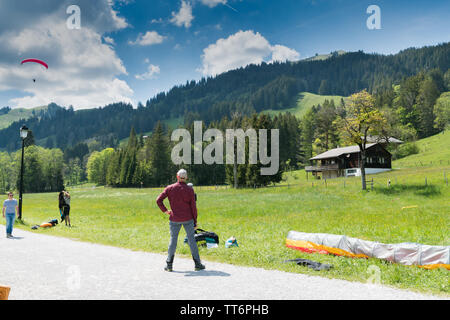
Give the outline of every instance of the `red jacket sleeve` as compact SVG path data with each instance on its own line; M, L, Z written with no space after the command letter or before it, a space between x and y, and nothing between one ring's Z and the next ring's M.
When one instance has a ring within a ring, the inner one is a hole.
M157 197L156 202L158 206L164 214L167 210L168 211L163 202L167 197L168 196L167 192L167 188Z

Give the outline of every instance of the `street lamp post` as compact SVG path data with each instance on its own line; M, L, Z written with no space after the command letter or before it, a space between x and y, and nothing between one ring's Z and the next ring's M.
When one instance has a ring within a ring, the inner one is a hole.
M22 145L21 166L20 175L19 196L18 217L19 220L23 219L22 218L22 202L23 186L23 182L24 162L24 142L28 134L28 129L24 124L20 129L20 136L22 140Z

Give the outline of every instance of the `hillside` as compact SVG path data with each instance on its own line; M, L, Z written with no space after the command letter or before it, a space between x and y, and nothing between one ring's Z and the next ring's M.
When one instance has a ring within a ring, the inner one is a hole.
M273 113L291 110L299 116L313 104L319 103L326 98L335 100L365 89L372 93L392 88L393 85L424 70L436 69L443 74L450 68L450 42L440 45L406 49L394 55L368 54L361 51L335 55L323 60L305 60L294 63L264 63L226 72L215 77L203 78L199 81L189 81L185 84L176 86L167 92L160 93L137 108L125 103L116 103L94 109L76 111L54 105L51 113L27 119L27 126L32 130L36 141L45 142L46 147L65 148L86 140L94 138L102 141L121 140L128 137L132 125L138 134L152 130L158 120L177 125L183 118L188 124L194 120L203 120L206 124L239 114L244 116L264 112ZM11 151L18 150L20 140L12 141L10 137L16 134L23 123L17 121L0 131L0 149Z
M419 153L411 155L393 162L393 168L407 168L427 166L450 166L450 130L446 130L438 134L417 141L416 144L419 149Z
M47 106L41 106L43 107L38 107L29 109L19 108L15 109L11 109L8 113L2 114L0 114L0 129L6 128L12 124L13 122L21 120L21 119L25 120L30 118L34 116L41 111L45 111L47 108Z
M296 106L292 108L283 109L279 110L273 110L271 109L263 111L262 113L270 115L275 115L277 114L289 112L300 118L313 106L322 105L325 100L334 101L335 105L339 105L342 98L346 99L347 98L342 96L328 95L320 95L312 93L306 92L302 92L298 94Z
M346 54L346 52L342 50L338 50L329 54L317 54L314 56L304 59L302 60L305 61L316 61L325 60L332 57L341 55Z

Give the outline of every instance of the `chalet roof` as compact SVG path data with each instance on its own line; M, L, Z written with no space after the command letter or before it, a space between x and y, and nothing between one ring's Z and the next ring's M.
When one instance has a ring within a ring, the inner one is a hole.
M386 143L386 138L381 138L378 136L367 136L367 142L371 143L375 143L377 142L382 143ZM387 137L388 143L398 144L402 144L404 142L401 140L397 139L393 137Z
M314 157L309 159L310 160L318 160L332 158L338 157L344 154L346 154L359 153L360 151L359 146L355 145L356 146L351 146L347 147L337 148L329 150ZM378 143L372 143L366 145L366 149L370 148Z

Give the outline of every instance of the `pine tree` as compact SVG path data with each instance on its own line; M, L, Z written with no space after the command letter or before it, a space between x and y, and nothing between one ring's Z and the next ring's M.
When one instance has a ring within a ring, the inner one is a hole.
M138 149L138 140L133 126L131 129L129 138L127 146L124 152L124 156L120 165L121 170L120 171L119 185L123 187L127 187L132 186L132 182L135 170L137 165L136 160L136 156Z
M301 121L301 144L304 150L304 155L303 164L307 164L309 159L313 156L313 150L314 134L316 129L315 118L315 107L306 112Z
M148 142L149 158L151 169L151 179L155 186L162 186L166 184L172 180L174 175L171 171L172 163L171 163L168 137L166 137L162 123L159 120L152 133L152 135Z
M435 117L433 111L434 106L436 101L440 94L438 87L431 77L427 77L421 84L419 89L419 93L417 99L417 104L416 108L418 115L418 132L419 138L427 137L435 133L434 124Z
M107 169L106 180L107 185L112 186L118 186L120 182L120 165L123 153L122 150L116 150L111 157L109 164Z
M35 145L35 141L33 133L31 130L29 130L27 136L24 140L24 146L27 147Z

